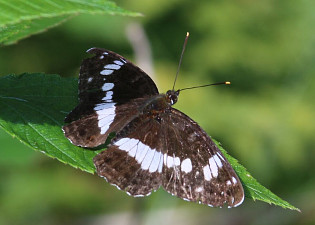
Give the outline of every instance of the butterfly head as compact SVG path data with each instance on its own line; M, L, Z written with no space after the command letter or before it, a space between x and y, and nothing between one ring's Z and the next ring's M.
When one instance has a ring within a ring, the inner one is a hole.
M178 98L178 97L180 90L174 91L176 90L169 90L168 92L167 90L166 97L167 102L171 105L173 105L177 102Z

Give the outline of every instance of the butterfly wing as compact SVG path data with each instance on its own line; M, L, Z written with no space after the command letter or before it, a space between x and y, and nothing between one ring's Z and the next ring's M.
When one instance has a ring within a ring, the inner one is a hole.
M171 113L167 114L163 120L167 136L171 137L165 146L167 153L167 158L164 162L162 184L164 189L170 193L186 200L197 202L211 206L220 207L226 204L230 207L240 205L244 199L244 193L242 185L238 177L230 164L213 141L199 125L183 113L177 110L172 108Z
M87 51L87 52L95 55L93 57L85 59L81 64L79 80L79 105L65 118L65 122L72 122L63 127L65 135L73 144L85 147L95 147L104 143L107 137L110 132L119 131L122 127L133 119L139 113L137 112L138 102L134 99L139 99L158 94L158 89L150 77L138 67L133 64L121 56L113 52L104 49L96 48L93 48ZM128 107L124 103L130 103Z
M105 178L108 182L116 186L120 189L126 191L129 195L136 196L145 196L149 194L160 187L162 181L161 176L163 165L163 155L161 151L163 147L163 127L157 122L143 115L136 118L132 121L123 129L118 133L106 150L94 157L94 162L98 175Z
M183 199L198 202L212 206L238 206L244 200L244 192L240 181L233 169L212 140L196 123L187 116L179 111L163 105L165 100L154 100L158 93L156 86L149 76L140 69L119 55L104 49L93 48L87 51L95 56L84 60L81 66L79 81L79 105L64 120L71 123L63 127L65 135L73 144L85 147L95 147L104 143L109 133L114 132L118 133L107 150L97 155L94 160L98 175L106 178L109 182L133 196L146 196L161 186L170 193ZM143 108L152 104L161 108L154 107L144 113Z
M170 112L162 113L155 118L150 118L145 115L138 117L127 125L122 131L118 133L109 148L98 155L94 159L94 163L96 167L98 175L105 177L108 181L131 195L138 196L142 196L150 194L152 190L156 190L161 184L166 191L183 199L198 202L216 207L222 206L226 203L229 206L238 206L244 200L244 192L240 181L236 174L229 163L209 136L192 120L187 116L179 111L172 108Z

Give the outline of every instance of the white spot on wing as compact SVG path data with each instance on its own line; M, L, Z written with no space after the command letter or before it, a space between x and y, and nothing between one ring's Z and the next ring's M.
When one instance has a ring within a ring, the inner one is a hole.
M219 152L217 152L217 155L220 157L222 161L226 161L225 160L221 153Z
M103 55L108 55L109 53L108 52L104 52Z
M129 151L138 144L139 141L135 139L133 139L125 138L129 140L128 141L123 143L123 144L118 145L120 144L117 142L114 144L119 147L119 149L123 150L128 152ZM124 137L123 139L125 139Z
M120 66L124 65L124 63L123 62L119 60L115 60L114 63Z
M116 70L120 69L121 66L120 66L116 64L108 64L104 66L104 69Z
M137 152L138 146L137 143L135 146L128 151L128 155L132 157L136 157L135 156Z
M155 149L155 153L150 166L149 168L149 172L156 172L158 169L160 161L161 155L161 153L156 151Z
M141 164L145 156L146 155L149 148L150 147L146 145L139 141L138 148L138 150L135 157L136 161L140 164Z
M142 169L147 170L149 167L154 156L154 153L157 151L149 149L148 150L148 151L145 157L142 162L141 167Z
M164 163L168 168L172 168L173 167L178 166L180 165L180 161L179 157L176 157L168 156L165 152L164 157Z
M89 83L93 80L92 76L91 78L90 76L87 81Z
M158 170L159 173L163 172L162 171L163 166L164 162L163 163L164 159L163 161L164 155L161 153L159 165Z
M131 139L128 138L123 138L119 140L114 144L117 146L119 146L125 143Z
M163 156L163 161L164 165L167 165L167 156L166 152Z
M102 100L107 101L108 101L112 99L113 91L108 91L107 90L106 95L103 99L102 97Z
M103 70L99 73L102 75L109 75L113 73L113 70L106 69L104 70Z
M231 185L232 184L230 180L226 181L227 186L228 185Z
M121 61L125 63L127 63L127 61L125 59L121 58L120 59Z
M218 167L221 168L223 166L221 161L219 157L216 155L213 156L213 157Z
M102 90L105 91L111 90L114 86L114 84L112 83L106 83L102 86Z
M235 185L237 182L237 181L235 177L232 177L232 181Z
M180 161L179 157L175 157L174 162L175 166L179 166L180 165Z
M109 115L108 111L102 109L108 109L114 107L115 103L100 103L102 104L97 104L94 108L95 111L99 111L97 113L100 115ZM102 110L104 111L101 111Z
M212 177L209 165L207 165L203 167L203 171L205 180L209 181L213 178Z
M113 120L114 115L112 116L113 115L109 115L104 117L100 119L99 120L98 125L101 129L102 130L108 129ZM101 133L103 133L102 131Z
M100 59L103 59L105 57L102 55L101 54Z
M101 129L101 134L105 134L107 130L108 130L110 125L113 121L115 117L115 103L104 103L100 104L97 104L94 108L98 116L98 125Z
M211 157L209 160L210 169L212 173L213 177L217 177L218 175L218 168L216 163L215 162L214 157Z
M186 159L182 161L181 166L181 171L186 172L184 173L188 173L192 171L192 164L190 159L188 158L186 158Z
M198 187L194 190L197 192L201 192L205 189L201 186Z
M167 156L167 160L166 164L168 168L169 168L173 167L174 163L173 157L169 156Z
M119 149L128 152L128 155L135 158L136 161L140 164L141 164L141 169L145 170L149 170L149 172L157 172L161 173L162 172L163 162L163 154L160 152L156 151L156 149L152 149L148 146L144 144L140 141L136 139L132 138L123 138L113 144L119 147Z

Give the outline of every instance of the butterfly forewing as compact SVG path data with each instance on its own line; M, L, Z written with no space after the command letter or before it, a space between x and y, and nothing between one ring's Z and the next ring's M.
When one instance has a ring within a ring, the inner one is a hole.
M79 118L89 115L94 111L95 106L104 103L114 103L120 105L128 102L134 99L158 94L158 89L150 77L138 67L133 64L118 54L108 50L99 48L90 48L87 52L94 55L93 57L83 60L80 70L79 81L79 105L66 117L65 122L70 122Z
M158 94L157 88L151 78L139 68L121 56L113 52L103 49L97 48L93 48L87 51L95 56L85 59L81 64L79 80L79 105L66 117L65 122L73 122L63 127L65 135L73 144L85 147L95 147L104 143L107 137L110 132L118 131L128 123L133 117L137 116L137 108L133 107L138 104L133 99L143 98ZM129 102L128 106L123 105Z

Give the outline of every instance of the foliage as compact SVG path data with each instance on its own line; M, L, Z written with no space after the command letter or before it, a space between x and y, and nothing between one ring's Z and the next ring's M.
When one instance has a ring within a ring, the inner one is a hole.
M105 0L82 1L80 0L55 0L51 1L33 0L28 1L18 0L7 1L3 0L0 3L0 44L6 45L14 43L21 39L36 33L43 31L59 24L74 16L81 14L110 14L135 16L140 14L130 12L117 7L113 2Z
M219 87L183 92L176 107L192 117L214 138L222 141L229 154L234 155L268 188L301 208L303 215L292 211L284 211L279 207L271 207L260 202L245 201L243 205L231 211L224 209L211 209L171 198L162 191L142 199L135 199L121 193L103 181L36 152L30 151L16 139L29 138L26 134L15 135L14 124L3 105L15 102L22 108L23 101L5 98L14 96L13 87L7 88L5 95L1 89L0 105L1 123L16 140L0 129L0 172L2 180L0 184L0 224L62 224L75 223L87 217L94 218L101 214L140 208L136 202L141 202L151 212L144 217L154 219L161 208L169 207L176 214L184 205L188 213L179 212L184 219L199 224L224 222L234 224L236 219L243 224L261 224L262 217L272 224L314 224L315 180L313 174L315 162L314 158L315 108L313 103L315 94L314 33L314 1L300 1L298 5L294 0L283 1L241 2L201 0L197 3L187 0L134 1L122 0L118 4L124 8L142 12L141 25L147 33L154 58L155 79L161 92L171 88L184 36L188 30L191 35L184 57L177 85L178 88L228 80L233 83L228 87ZM59 1L55 0L35 1L0 0L0 41L2 46L0 53L0 75L20 74L26 71L43 71L47 74L59 74L63 76L75 76L85 52L89 47L101 47L110 49L132 59L137 51L133 51L124 30L133 22L139 22L139 18L115 16L110 12L90 8L88 12L83 4L114 4L107 1ZM69 79L69 92L60 89L61 93L69 93L69 105L63 105L63 100L53 106L52 113L45 111L50 118L40 113L37 121L47 121L39 128L37 123L33 128L45 131L45 126L51 128L58 140L63 137L60 128L64 116L76 102L76 81ZM62 6L40 15L36 10L29 10L31 17L25 16L25 12L33 2L43 4L56 2ZM59 156L76 167L81 163L73 159L72 153L68 156L60 152ZM261 199L250 190L258 187L248 185L245 189L247 198ZM94 168L91 162L83 166L88 171L93 172ZM136 15L131 12L121 13L117 10L114 15ZM241 177L242 181L247 184L252 177ZM28 131L38 136L29 126L25 126ZM55 76L56 80L68 81L66 79ZM46 94L55 93L50 87ZM24 38L38 32L42 34ZM69 9L65 4L74 4ZM39 104L32 109L41 109ZM31 96L17 96L23 99ZM49 81L51 75L45 75ZM27 117L33 113L24 113ZM57 125L52 125L55 119Z
M63 124L63 119L66 113L70 111L76 105L77 80L73 78L62 78L55 75L33 74L24 74L20 76L5 76L0 79L0 100L0 106L2 109L0 115L0 125L9 133L16 137L24 143L36 150L41 151L51 157L56 158L62 162L90 173L96 172L92 162L92 158L98 153L80 148L71 144L63 135L61 128ZM276 196L257 182L236 159L228 155L224 149L220 147L222 151L238 174L243 184L247 197L260 200L287 208L298 210L298 209Z

